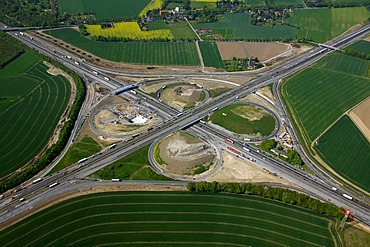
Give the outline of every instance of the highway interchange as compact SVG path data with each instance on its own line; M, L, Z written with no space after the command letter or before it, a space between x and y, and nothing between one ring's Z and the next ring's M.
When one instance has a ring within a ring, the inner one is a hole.
M34 207L40 203L68 191L97 184L103 184L108 182L94 181L74 184L74 181L85 177L121 158L180 129L186 128L200 136L225 145L225 140L231 137L218 131L207 124L203 124L198 121L212 113L212 109L224 107L268 84L274 83L274 95L276 99L276 106L280 119L284 118L286 128L292 138L294 144L298 144L296 136L278 92L278 88L282 79L305 68L329 53L333 50L319 47L303 54L291 60L262 73L255 74L256 78L231 90L196 107L183 112L180 116L178 111L169 107L156 99L139 92L135 95L131 93L125 93L126 97L137 98L146 98L145 103L162 114L165 120L150 131L144 132L139 136L126 142L118 143L114 149L106 149L88 159L83 165L76 164L56 174L45 176L41 182L34 184L29 183L27 188L17 192L5 193L3 198L0 202L0 224L5 224L7 220ZM315 177L263 152L250 145L251 153L243 150L244 143L238 139L231 146L243 152L242 159L251 158L256 160L256 165L263 167L283 178L288 180L302 187L306 192L323 200L345 208L350 207L355 214L356 219L366 225L370 226L370 208L368 203L363 200L362 194L353 189L344 186L334 178L321 169L314 166L312 161L305 154L301 146L295 145L295 149L299 151L305 162L315 173ZM93 66L78 60L70 59L62 52L47 44L42 40L23 35L16 30L7 33L43 54L52 58L77 72L81 76L98 82L113 91L123 86L122 83L107 75L106 73L141 78L151 77L156 78L201 78L222 77L226 78L235 77L246 77L245 73L226 73L202 74L198 73L181 75L167 74L148 75L144 74L121 73ZM332 41L328 45L333 47L340 48L357 39L361 36L370 32L370 25ZM77 135L86 118L85 116L92 110L89 104L85 102L68 144L67 149ZM183 181L165 182L156 182L140 181L119 183L152 184L164 184L170 186L184 186L188 180L192 181L204 179L204 177L199 177L194 179L178 178ZM343 197L343 193L352 195L354 200L349 200ZM221 161L216 168L209 175L216 172L222 165ZM163 173L160 167L152 166L157 172ZM58 183L55 187L49 189L49 184ZM338 188L337 192L332 190L333 186ZM27 198L20 203L19 198ZM15 196L15 200L10 198Z

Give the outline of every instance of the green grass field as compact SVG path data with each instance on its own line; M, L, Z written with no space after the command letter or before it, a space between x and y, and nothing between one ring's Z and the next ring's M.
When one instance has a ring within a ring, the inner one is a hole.
M286 103L296 122L300 127L302 133L308 144L313 142L316 138L332 124L345 112L369 96L370 96L370 80L363 76L369 62L339 53L328 56L309 68L288 78L287 82L283 84L282 91Z
M267 136L273 132L275 125L275 120L273 116L266 112L262 109L251 105L239 104L232 104L234 105L229 105L212 113L210 119L213 123L221 126L224 128L236 133L243 134L254 134L261 133L262 136ZM249 119L241 116L241 115L249 116ZM252 118L256 118L259 120L248 120ZM227 115L228 116L224 116L223 113Z
M224 69L224 65L220 54L216 43L212 42L199 42L199 47L201 51L203 59L204 65L210 67L214 67L218 69Z
M194 40L198 38L187 23L186 21L178 21L180 22L175 22L173 23L169 22L168 25L168 27L175 38L175 39L179 40L184 39L182 40L187 40L189 39Z
M52 169L50 173L53 173L63 169L73 164L78 162L79 160L83 158L88 157L101 151L101 147L99 145L95 140L88 136L85 136L79 140L75 141L71 147L69 148L67 152L58 164Z
M220 16L220 21L215 23L193 23L193 28L208 28L213 30L214 32L223 34L223 37L229 39L236 39L259 38L288 38L295 39L297 32L295 28L287 26L277 25L273 28L269 28L265 27L255 26L251 24L251 18L249 13L235 13L231 14L229 13ZM232 36L229 35L232 34Z
M62 29L44 32L91 53L108 60L136 64L159 65L181 65L196 66L200 64L199 59L194 42L102 42L94 41L85 37L78 32L69 28L65 29Z
M298 0L274 0L274 1L276 5L277 6L281 5L282 6L290 6L299 7L303 7L302 1Z
M299 27L297 36L300 39L306 38L304 39L312 40L318 42L324 42L329 40L338 36L344 32L351 27L366 20L370 17L370 12L364 7L355 7L353 8L337 8L315 9L309 9L295 10L293 16L288 20L289 24Z
M159 175L153 171L151 167L148 159L148 155L149 145L148 145L125 157L117 161L93 174L92 177L97 178L109 180L113 178L118 178L124 180L172 180L164 176Z
M121 246L125 245L136 246L304 246L334 246L333 236L337 237L332 220L309 210L266 199L249 196L224 194L175 192L115 192L86 195L65 201L35 214L0 233L0 245L4 247L9 246L81 246L112 245Z
M336 171L341 175L355 184L368 191L370 191L370 143L347 115L345 115L318 139L318 144L315 145L315 149L322 158L326 162Z
M64 13L74 14L83 13L95 13L97 18L116 17L132 17L139 16L140 12L149 4L151 0L142 0L138 1L126 0L73 0L58 0L59 8L59 12L63 14Z
M21 167L31 160L44 148L52 134L61 116L65 109L70 97L70 84L63 76L53 76L47 73L47 66L43 64L39 57L32 53L25 53L0 71L0 137L0 177L7 175Z

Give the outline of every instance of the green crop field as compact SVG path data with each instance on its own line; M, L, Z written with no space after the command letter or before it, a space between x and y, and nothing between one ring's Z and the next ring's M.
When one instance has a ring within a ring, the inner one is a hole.
M251 17L249 13L235 13L231 14L230 13L219 16L220 21L213 23L193 23L193 27L197 29L200 28L206 28L216 30L216 33L225 33L232 34L232 37L227 35L223 35L224 38L231 39L237 39L260 38L288 38L295 39L297 32L295 28L287 26L277 25L273 28L257 26L251 24Z
M366 21L370 16L370 12L364 7L356 7L352 8L337 8L315 9L309 9L295 10L293 16L288 20L289 24L299 27L298 32L298 38L301 39L306 38L304 39L312 40L318 42L324 42L329 40L338 36L347 30L351 27L359 23Z
M121 159L98 171L91 176L97 178L109 180L113 178L116 178L124 180L171 180L170 178L160 175L154 172L150 166L150 163L148 159L148 154L150 144Z
M282 91L287 106L305 139L307 140L307 144L311 143L344 113L351 108L366 98L370 96L370 80L365 77L359 75L364 73L364 69L368 65L367 61L359 59L339 53L328 56L321 60L313 66L303 71L292 76L283 84Z
M64 13L74 14L83 13L95 13L97 18L116 17L132 17L139 16L140 12L152 1L150 0L142 0L138 1L126 0L58 0L59 12L63 14Z
M251 105L239 104L232 104L234 105L229 105L212 113L210 119L213 123L221 126L224 128L236 133L243 134L254 134L261 133L262 136L267 136L272 133L275 127L275 121L274 117L264 110L260 108ZM257 120L250 120L255 119Z
M23 166L39 153L44 148L52 134L61 116L65 109L70 97L70 84L63 76L53 76L47 73L47 66L44 65L38 56L31 53L25 53L0 71L0 137L0 177L7 175Z
M51 171L51 173L53 173L65 168L77 162L81 159L97 153L101 151L101 147L99 145L95 140L88 136L85 136L79 140L75 141L71 147L68 150L61 160Z
M92 40L85 37L78 32L68 28L66 29L62 29L44 32L55 37L102 58L114 61L136 64L159 65L181 65L196 66L200 64L199 59L194 42L101 42Z
M199 48L200 48L203 59L204 65L209 67L213 67L221 69L224 69L224 65L220 54L216 43L214 42L199 42Z
M369 41L362 40L358 41L354 43L347 47L353 49L357 51L365 53L367 55L369 55L370 53L370 43Z
M345 53L352 56L360 58L366 60L370 61L370 42L365 40L360 40L352 44L345 48ZM369 77L370 77L370 65L367 70L366 76Z
M169 192L116 192L112 193L100 193L82 196L62 202L35 214L1 232L0 237L0 245L4 247L9 246L95 246L99 245L134 246L304 246L335 246L333 237L337 238L337 234L334 228L334 222L328 218L309 210L266 199L240 195L203 193Z
M370 143L346 114L319 138L317 144L315 145L315 149L323 159L326 162L336 171L341 175L355 184L368 191L370 191Z
M348 56L344 55L341 53L335 53L328 56L327 56L320 60L320 62L314 66L315 68L341 72L347 74L351 74L359 76L365 76L367 72L369 66L368 62L361 59Z

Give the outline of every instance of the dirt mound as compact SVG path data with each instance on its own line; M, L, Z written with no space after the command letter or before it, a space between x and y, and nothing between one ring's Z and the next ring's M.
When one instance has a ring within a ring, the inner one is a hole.
M215 163L216 155L216 150L209 144L187 133L183 132L178 132L166 138L159 143L160 156L165 164L161 167L167 172L179 176L190 176L195 174L196 170L203 167L204 171L209 169L210 166Z

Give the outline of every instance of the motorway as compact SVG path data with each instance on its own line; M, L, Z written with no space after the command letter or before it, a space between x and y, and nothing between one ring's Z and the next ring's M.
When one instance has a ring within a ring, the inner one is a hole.
M268 71L259 77L233 89L192 109L186 111L180 116L171 118L159 125L149 132L144 133L128 142L119 143L115 149L104 150L87 161L83 165L77 164L56 174L44 178L42 182L29 186L19 192L5 195L1 205L2 214L0 218L0 224L28 208L33 203L48 199L58 194L59 189L69 185L72 180L83 178L136 150L163 137L180 129L191 127L195 122L197 129L201 129L209 135L219 136L221 141L228 137L205 125L199 124L198 121L211 113L213 108L221 108L235 101L236 97L243 97L270 83L275 83L289 75L301 70L328 54L331 50L327 48L316 48L310 52L302 55ZM263 166L309 191L317 197L341 207L350 207L356 214L356 219L365 224L370 225L370 206L355 196L352 201L345 198L341 195L348 192L341 189L335 191L331 190L332 182L323 176L312 176L294 167L252 148L250 153L244 152L242 158L253 157L258 165ZM87 63L76 65L73 60L62 56L40 41L32 40L26 37L15 36L15 32L9 34L42 53L55 59L80 74L101 82L113 91L123 85L111 78L106 81L102 75L98 76L92 73L96 68L91 69ZM370 26L366 27L334 41L330 44L335 47L342 47L359 36L369 32ZM278 107L282 115L286 116L282 103L278 100ZM242 152L243 143L235 142L233 146ZM236 77L245 76L245 74L229 74L225 73L224 76ZM18 199L23 197L28 201L27 205L19 203ZM60 184L51 189L47 186L55 182ZM10 200L9 196L17 195L15 200ZM160 74L155 76L159 77L174 76ZM192 75L182 75L187 76L199 77L199 73ZM129 74L129 76L137 76L141 77L144 75L137 75ZM75 125L80 126L81 122ZM205 75L210 77L213 75Z

